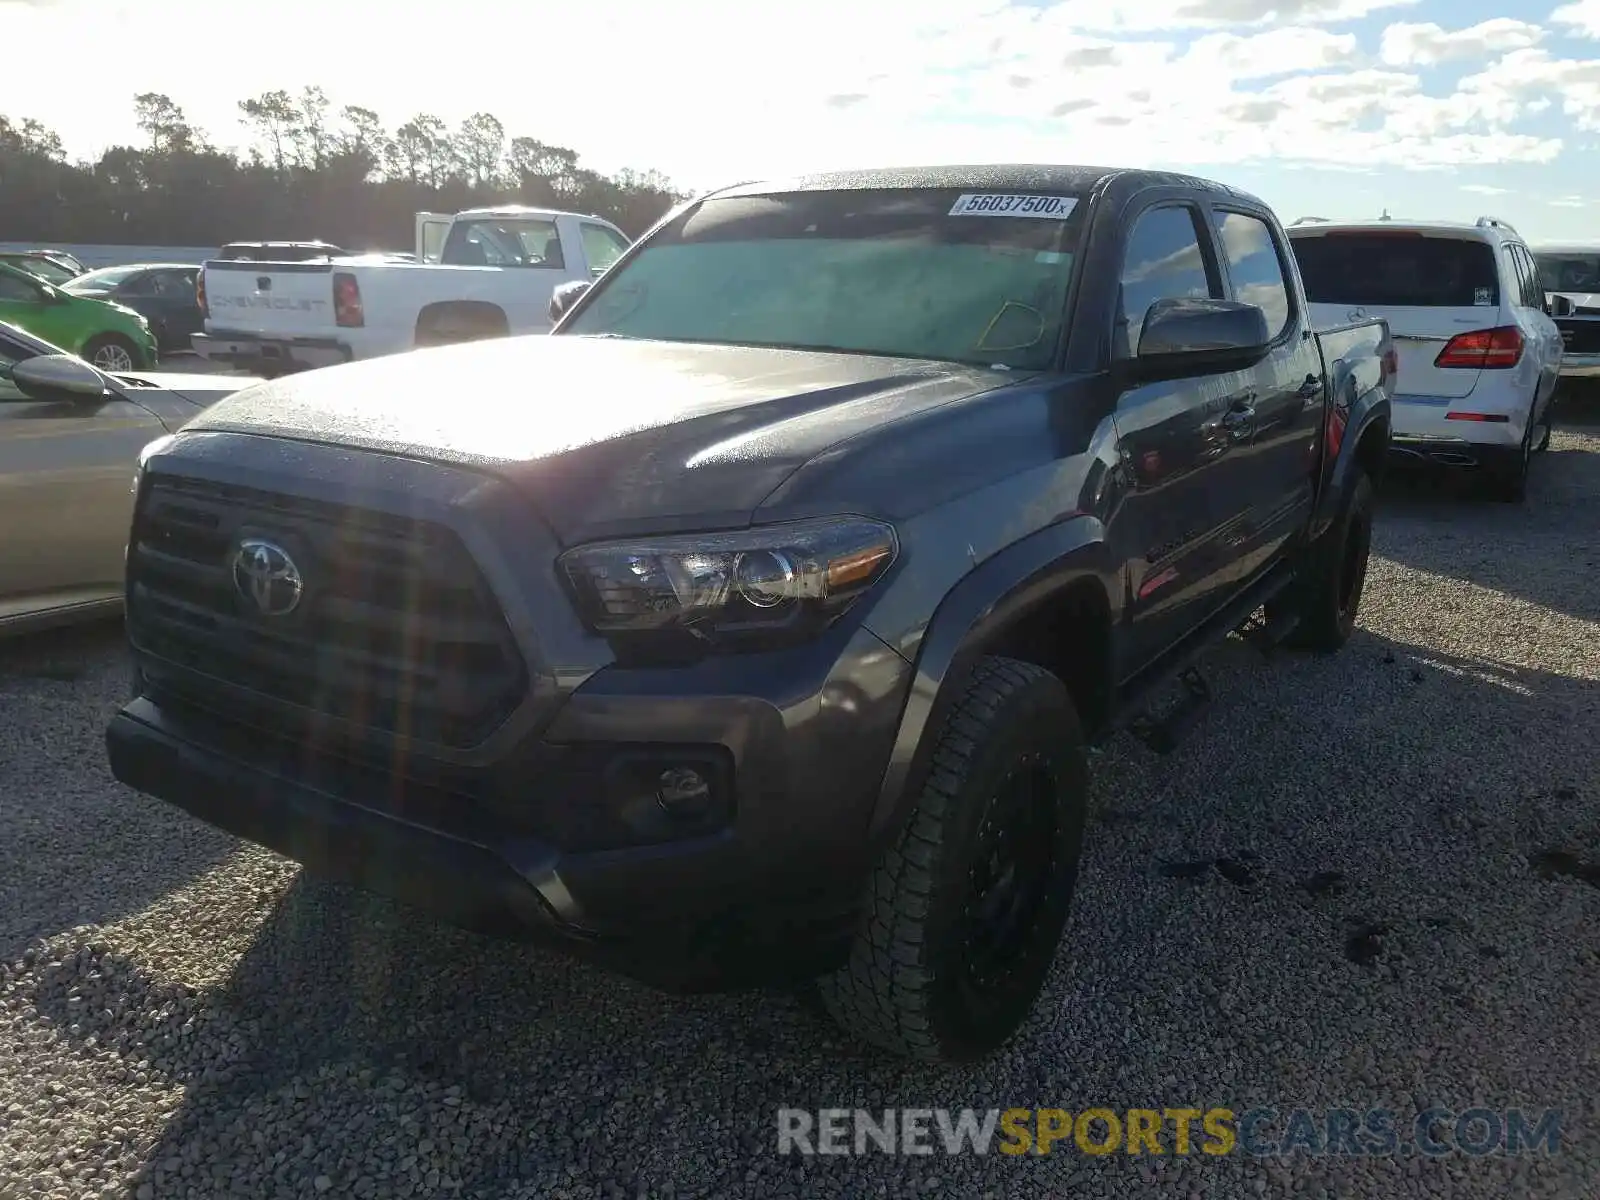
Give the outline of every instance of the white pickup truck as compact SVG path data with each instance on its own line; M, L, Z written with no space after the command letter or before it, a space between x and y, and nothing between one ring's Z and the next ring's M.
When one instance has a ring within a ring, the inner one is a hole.
M192 335L193 348L201 356L267 377L434 345L549 330L550 295L562 284L595 279L629 247L629 239L613 224L590 215L514 206L469 210L452 216L418 213L416 263L375 254L299 262L207 260L197 282L205 332Z

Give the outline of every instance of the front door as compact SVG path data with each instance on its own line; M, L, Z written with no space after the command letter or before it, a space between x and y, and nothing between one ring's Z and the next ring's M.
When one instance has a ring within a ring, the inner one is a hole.
M1108 531L1119 558L1130 564L1126 601L1131 626L1118 678L1126 681L1209 617L1220 603L1222 583L1231 576L1250 507L1238 480L1241 460L1235 438L1237 414L1249 405L1255 383L1252 372L1229 371L1130 387L1118 397L1115 419L1129 489ZM1133 358L1147 310L1159 299L1195 297L1224 298L1225 283L1206 218L1194 204L1158 202L1137 217L1129 231L1121 274L1121 306L1114 333L1113 360Z
M133 402L117 397L99 401L36 401L25 396L9 378L12 364L33 352L0 336L0 615L114 596L122 590L124 555L132 509L131 483L140 450L167 432L155 416Z

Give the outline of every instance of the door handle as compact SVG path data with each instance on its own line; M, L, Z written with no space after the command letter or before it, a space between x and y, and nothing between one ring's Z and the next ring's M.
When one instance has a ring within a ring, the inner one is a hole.
M1323 384L1321 378L1314 374L1308 374L1296 392L1296 397L1305 400L1314 399L1321 394Z

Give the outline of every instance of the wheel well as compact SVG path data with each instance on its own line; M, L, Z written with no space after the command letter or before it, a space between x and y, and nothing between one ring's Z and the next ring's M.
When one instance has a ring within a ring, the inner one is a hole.
M1389 437L1389 421L1385 418L1380 418L1372 423L1363 433L1355 451L1358 462L1367 475L1376 482L1381 477L1387 462L1387 445Z
M1110 604L1102 587L1095 581L1086 579L1073 583L1023 613L984 641L982 652L1030 662L1055 674L1067 687L1086 734L1097 732L1110 717L1112 686L1112 663L1110 651Z
M425 306L418 315L415 331L417 338L434 331L442 324L461 326L486 336L505 336L509 331L509 322L503 309L492 303L481 301L446 301Z

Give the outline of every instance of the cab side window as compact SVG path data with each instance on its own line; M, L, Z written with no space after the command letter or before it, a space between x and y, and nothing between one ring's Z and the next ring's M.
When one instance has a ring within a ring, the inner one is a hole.
M597 276L612 265L628 247L628 243L607 227L585 223L580 228L585 257L592 274Z
M1218 211L1218 232L1233 288L1233 300L1256 305L1264 311L1271 340L1276 340L1287 328L1290 317L1290 302L1281 253L1269 225L1257 217L1237 212Z
M1221 279L1208 253L1203 249L1204 229L1198 209L1190 205L1169 205L1148 210L1140 216L1130 232L1120 282L1121 304L1114 340L1119 357L1131 357L1136 350L1147 312L1156 301L1172 298L1222 298Z

